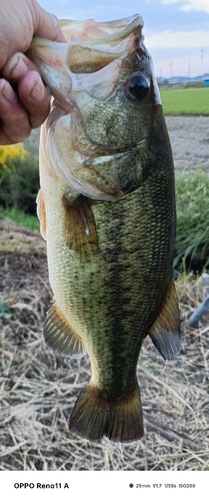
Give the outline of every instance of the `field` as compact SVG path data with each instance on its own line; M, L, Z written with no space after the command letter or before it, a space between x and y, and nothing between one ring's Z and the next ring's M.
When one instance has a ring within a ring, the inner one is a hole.
M175 89L162 89L160 90L164 112L167 115L209 115L209 88L205 87L201 88L197 88Z
M86 385L90 377L90 368L88 358L72 362L68 359L57 356L45 346L42 337L42 325L52 297L48 279L45 242L41 238L39 232L26 229L6 219L0 218L0 427L0 471L69 471L73 470L114 471L209 471L209 314L203 317L197 328L190 329L186 320L208 292L208 288L192 276L181 276L176 284L180 301L183 341L183 350L175 361L164 362L148 338L144 341L139 360L137 373L141 392L144 417L145 434L142 440L127 444L113 443L104 438L100 444L92 444L68 431L69 416L80 390ZM173 147L176 170L201 168L209 173L209 117L168 117L167 121Z

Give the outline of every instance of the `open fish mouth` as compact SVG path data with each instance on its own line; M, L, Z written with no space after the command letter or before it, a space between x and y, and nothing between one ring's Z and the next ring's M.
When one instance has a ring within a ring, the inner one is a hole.
M141 31L143 27L143 20L141 16L137 14L134 16L122 19L118 21L102 23L98 23L93 20L88 20L83 22L69 21L60 21L61 28L66 39L66 43L60 43L37 37L34 38L27 54L37 67L56 100L66 109L67 104L72 103L74 92L93 87L100 87L106 78L102 70L106 70L112 74L111 90L118 78L122 61L133 51L143 38ZM114 65L109 68L110 63ZM101 92L104 93L104 87Z
M89 20L83 22L61 21L60 25L66 38L65 44L39 38L34 38L28 54L37 66L43 78L48 85L55 99L55 105L47 121L46 149L54 170L59 177L69 188L91 199L116 201L125 194L137 189L141 181L148 176L152 169L153 161L149 161L150 154L143 119L143 102L141 112L139 107L141 98L137 93L144 95L147 103L151 87L155 86L152 74L152 66L149 55L143 43L143 18L137 14L134 16L111 22L99 23ZM155 89L155 104L159 104L160 100L157 89ZM124 129L123 137L118 131ZM134 105L138 111L134 113ZM146 168L147 163L152 167Z

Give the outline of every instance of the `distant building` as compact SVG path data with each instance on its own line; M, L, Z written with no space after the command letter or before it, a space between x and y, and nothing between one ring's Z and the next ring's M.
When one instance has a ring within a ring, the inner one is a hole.
M168 85L169 82L168 79L161 77L159 78L157 78L158 85Z
M157 77L157 81L159 85L166 85L171 84L169 85L174 85L179 84L177 85L196 83L202 83L203 85L208 87L209 85L209 74L207 73L205 73L205 74L194 77L189 78L185 76L181 77L182 76L175 76L168 78L161 77Z

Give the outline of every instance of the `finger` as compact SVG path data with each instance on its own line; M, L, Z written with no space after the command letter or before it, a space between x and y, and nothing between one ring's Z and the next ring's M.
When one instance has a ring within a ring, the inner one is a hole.
M23 107L14 91L9 83L5 79L0 79L0 144L11 144L24 141L29 135L31 131L31 127L29 121L27 111Z
M19 82L24 75L29 71L33 71L34 70L38 71L35 65L23 54L19 52L17 52L11 57L9 59L2 70L2 74L4 78L14 83L15 83Z
M41 126L47 117L49 113L50 109L50 98L45 86L39 74L35 71L28 71L25 75L20 81L18 87L18 95L21 102L28 112L28 116L31 127L34 128Z
M29 121L32 128L39 127L45 120L49 114L50 104L50 99L42 80L35 66L24 54L16 53L8 60L2 71L3 76L11 82L18 84L18 96L26 110L28 111Z

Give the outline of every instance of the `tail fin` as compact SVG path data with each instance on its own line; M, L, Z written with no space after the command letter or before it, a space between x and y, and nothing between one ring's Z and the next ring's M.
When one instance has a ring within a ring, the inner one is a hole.
M103 436L107 436L111 441L127 442L140 439L143 435L143 421L139 387L137 386L134 391L122 399L115 401L109 401L104 398L104 394L93 385L89 384L80 394L71 415L69 425L69 429L73 432L93 442L100 442Z

